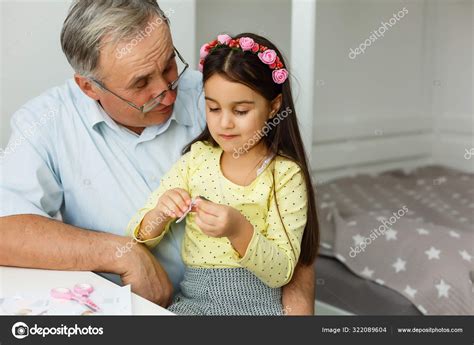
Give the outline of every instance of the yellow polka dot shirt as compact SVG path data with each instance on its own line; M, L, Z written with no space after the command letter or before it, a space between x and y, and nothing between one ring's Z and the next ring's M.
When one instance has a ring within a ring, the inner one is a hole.
M243 267L249 270L270 287L281 287L290 281L300 254L302 238L307 218L307 192L304 177L299 166L287 158L277 155L258 177L248 186L237 185L226 178L221 172L220 161L223 150L219 147L214 147L206 142L197 142L192 145L191 150L182 157L161 180L160 187L152 193L144 207L137 212L128 225L128 234L136 236L145 214L155 207L161 195L169 189L180 188L187 190L192 198L200 195L215 203L228 205L240 211L254 227L254 233L243 258L234 248L226 237L216 238L205 235L195 223L195 213L189 213L186 219L186 231L182 248L182 257L185 264L195 268L226 268ZM151 247L157 245L170 228L171 221L160 236L142 242ZM273 176L273 170L275 178L275 192L279 208L280 216L275 205Z

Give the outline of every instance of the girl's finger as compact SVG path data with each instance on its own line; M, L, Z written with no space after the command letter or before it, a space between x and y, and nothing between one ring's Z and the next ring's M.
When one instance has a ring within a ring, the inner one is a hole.
M202 209L200 205L198 205L196 209L196 213L200 214L201 218L204 218L208 224L213 224L211 225L219 224L219 216L211 213L209 213Z
M222 206L209 201L204 200L199 198L197 202L197 208L203 211L207 214L217 217L220 213L221 209Z
M189 195L186 190L179 189L175 189L170 192L170 198L173 199L174 203L180 208L182 212L186 212L189 204L190 204L190 200Z
M199 218L202 223L209 227L215 227L217 224L217 219L215 216L207 214L200 209L198 209L196 216L196 218Z
M205 223L197 216L195 218L195 222L198 227L200 228L203 233L207 234L211 230L210 226Z
M161 210L164 214L165 215L171 217L177 217L177 215L173 212L174 211L170 209L164 204L161 205Z
M161 200L162 204L172 213L175 214L172 216L182 216L183 213L180 208L171 197L166 197Z
M191 197L189 193L185 190L181 188L176 188L173 190L180 194L185 202L189 204L191 201Z

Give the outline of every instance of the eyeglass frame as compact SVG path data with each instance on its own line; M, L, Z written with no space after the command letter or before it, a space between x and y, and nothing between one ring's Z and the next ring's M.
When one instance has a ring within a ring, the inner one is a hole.
M167 85L167 88L158 95L152 99L143 104L141 107L126 99L109 89L101 82L91 77L90 80L100 87L102 89L110 93L125 102L130 106L144 114L148 113L159 105L167 92L171 90L175 90L177 86L179 80L183 74L190 65L184 60L182 56L177 49L173 47L174 51L185 66L183 70L181 71L176 79ZM158 102L149 109L145 111L147 104L149 108L154 102L159 99L161 100Z

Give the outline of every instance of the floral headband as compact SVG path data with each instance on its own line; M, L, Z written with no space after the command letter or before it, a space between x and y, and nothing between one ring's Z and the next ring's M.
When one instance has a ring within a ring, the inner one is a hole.
M246 37L242 37L238 39L233 39L227 34L217 35L217 39L203 45L200 50L200 55L199 70L202 72L205 59L210 52L217 48L224 46L240 49L243 51L249 51L258 55L259 59L271 69L273 81L278 84L284 83L288 77L288 72L285 68L274 50L268 48L262 45L257 44L252 38Z

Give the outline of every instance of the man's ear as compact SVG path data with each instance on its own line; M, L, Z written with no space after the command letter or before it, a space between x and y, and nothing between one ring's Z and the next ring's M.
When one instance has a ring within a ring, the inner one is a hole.
M76 83L85 94L91 98L97 101L101 98L97 92L97 89L90 79L83 76L79 74L75 73L74 75L74 79Z
M281 108L282 102L282 94L280 94L272 100L271 103L270 119L274 117L277 113L280 108Z

